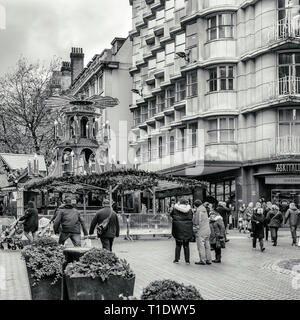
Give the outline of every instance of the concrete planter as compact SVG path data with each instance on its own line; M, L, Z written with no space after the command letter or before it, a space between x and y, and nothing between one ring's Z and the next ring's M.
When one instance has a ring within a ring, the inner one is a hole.
M71 278L68 276L66 276L66 281L69 299L72 300L123 300L119 296L121 293L124 296L133 296L135 280L135 277L129 279L125 279L121 277L117 276L112 276L103 282L100 278L77 277Z
M54 276L50 277L47 277L40 280L37 285L33 286L34 280L32 277L33 271L29 268L26 266L27 270L30 287L32 300L61 300L61 280L58 280L54 285L50 284L54 281Z

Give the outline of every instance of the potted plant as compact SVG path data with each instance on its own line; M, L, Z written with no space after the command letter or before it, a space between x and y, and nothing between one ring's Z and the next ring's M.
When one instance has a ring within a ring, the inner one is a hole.
M198 290L193 286L187 286L171 280L161 280L159 281L155 281L150 283L147 287L143 289L141 300L204 300Z
M106 250L93 248L83 255L79 260L79 261L68 264L65 270L65 276L67 285L68 295L70 300L122 300L121 296L132 296L134 290L135 276L126 260L119 259L114 253Z
M52 238L44 237L46 238L41 238L35 241L30 245L26 246L22 251L22 256L25 261L27 269L32 298L34 300L61 300L61 288L62 266L65 261L65 258L63 252L64 247L60 245Z

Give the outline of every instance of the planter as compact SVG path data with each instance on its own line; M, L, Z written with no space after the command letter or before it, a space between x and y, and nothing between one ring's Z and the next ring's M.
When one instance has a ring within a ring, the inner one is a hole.
M53 285L50 284L54 281L54 276L41 279L35 286L33 286L34 280L32 277L32 270L26 266L27 270L31 293L32 300L61 300L61 280L58 281Z
M72 300L123 300L119 296L121 293L124 296L133 296L134 287L135 281L135 277L129 279L125 279L118 276L112 276L104 282L99 278L77 277L71 278L68 276L66 276L66 281L69 299Z

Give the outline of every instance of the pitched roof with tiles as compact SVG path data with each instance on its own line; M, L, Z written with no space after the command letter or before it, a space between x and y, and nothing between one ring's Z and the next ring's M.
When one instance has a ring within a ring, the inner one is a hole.
M26 169L28 166L28 162L29 160L33 163L35 156L36 155L30 154L10 154L0 153L0 158L4 159L3 160L11 170ZM38 155L37 158L39 162L39 171L47 171L45 161L45 159L43 155Z

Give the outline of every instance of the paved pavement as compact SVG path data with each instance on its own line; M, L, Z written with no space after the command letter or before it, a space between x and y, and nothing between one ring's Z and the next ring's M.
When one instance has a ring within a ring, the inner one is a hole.
M236 231L230 231L229 242L223 252L222 264L207 266L198 266L193 263L198 260L198 255L195 242L191 244L191 265L185 265L182 258L181 264L172 264L175 246L174 240L165 238L142 240L132 242L118 240L113 249L119 257L127 259L136 274L135 296L140 297L143 288L148 285L150 281L162 279L172 279L187 284L191 284L197 287L204 299L211 299L224 300L235 299L258 300L262 299L273 300L288 300L295 299L300 300L300 278L298 282L299 289L293 288L292 284L296 274L276 266L280 261L300 258L300 248L292 247L289 232L281 230L277 248L266 242L266 250L263 254L258 250L252 250L251 241L247 235L240 234ZM24 264L18 252L0 252L0 269L6 268L6 289L1 290L1 278L0 281L0 300L7 299L30 299L27 276Z

